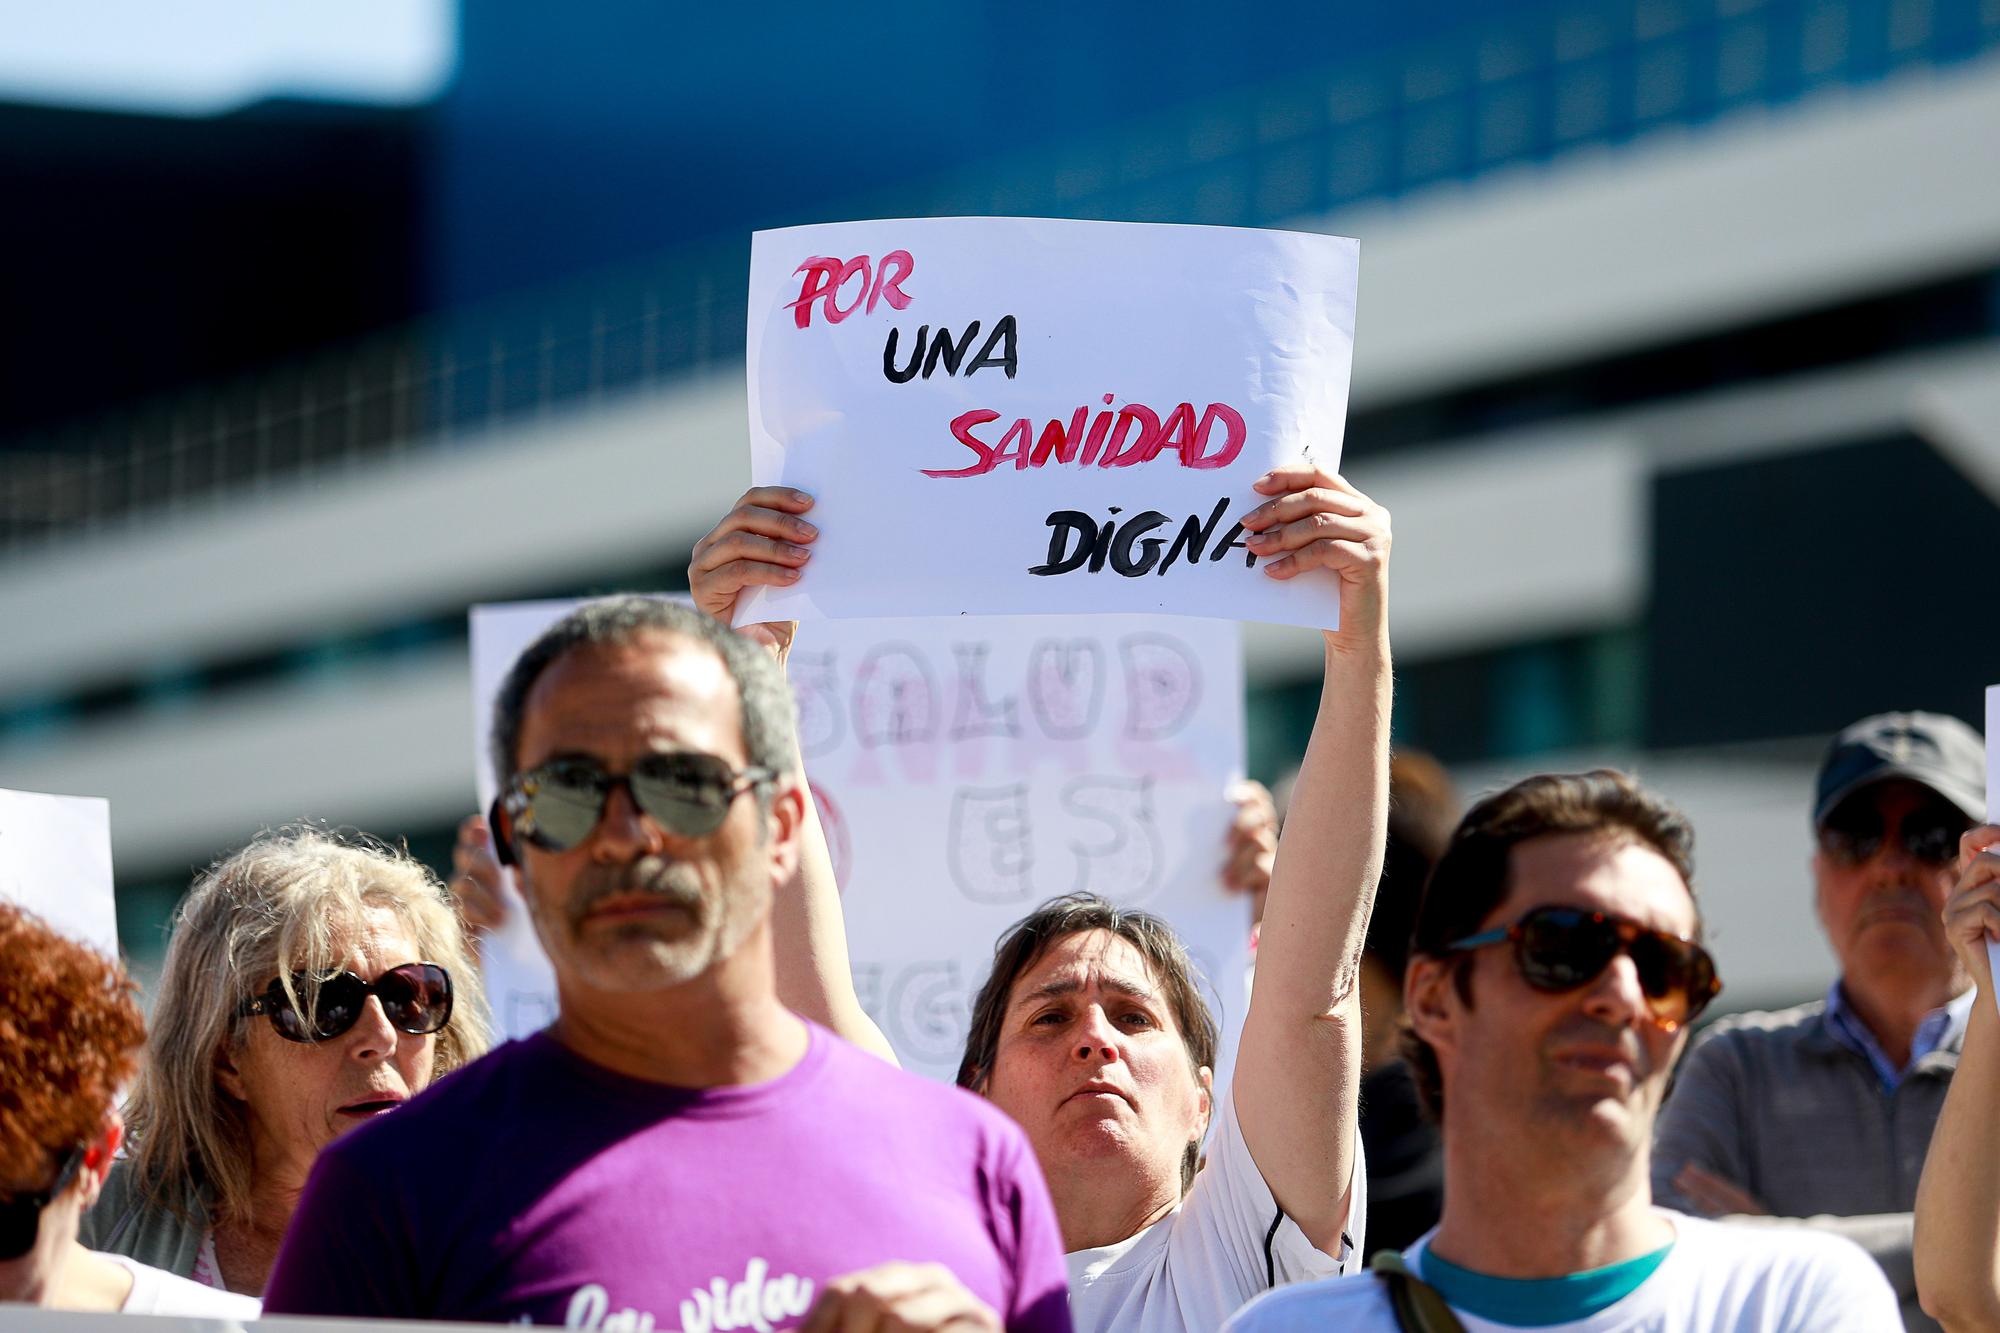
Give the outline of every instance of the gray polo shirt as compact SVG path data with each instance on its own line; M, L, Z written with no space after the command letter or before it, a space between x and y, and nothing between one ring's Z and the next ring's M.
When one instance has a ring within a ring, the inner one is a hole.
M1688 1052L1657 1123L1652 1163L1654 1198L1667 1207L1696 1211L1671 1183L1684 1164L1695 1163L1742 1188L1766 1204L1772 1218L1729 1218L1747 1225L1804 1225L1843 1235L1859 1243L1881 1264L1901 1302L1906 1328L1928 1332L1938 1328L1918 1307L1911 1256L1914 1200L1929 1142L1962 1047L1965 1022L1946 1023L1936 1048L1919 1056L1890 1089L1871 1060L1834 1031L1822 1001L1780 1011L1737 1015L1716 1023Z

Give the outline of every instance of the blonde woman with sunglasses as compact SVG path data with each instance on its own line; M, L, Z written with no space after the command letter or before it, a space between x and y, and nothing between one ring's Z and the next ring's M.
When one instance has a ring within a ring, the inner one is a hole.
M112 1171L101 1202L85 1220L84 1243L228 1291L260 1295L299 1193L320 1150L350 1128L394 1111L436 1079L481 1055L490 1043L476 975L457 909L430 872L403 852L366 838L295 826L261 835L202 874L176 914L142 1072L127 1110L133 1139L131 1156Z

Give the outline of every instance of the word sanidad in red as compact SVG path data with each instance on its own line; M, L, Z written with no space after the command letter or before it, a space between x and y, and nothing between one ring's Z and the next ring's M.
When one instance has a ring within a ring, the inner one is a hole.
M1205 470L1225 467L1240 454L1247 435L1244 417L1228 403L1209 403L1198 415L1192 403L1182 402L1163 418L1142 403L1129 403L1115 411L1079 406L1068 420L1050 419L1037 431L1034 419L1018 417L993 444L973 434L974 429L1000 419L999 412L978 408L959 415L950 422L951 435L975 454L975 461L958 469L923 469L925 476L948 478L983 475L1010 461L1017 470L1054 464L1126 468L1149 462L1171 449L1184 467ZM1223 438L1212 453L1209 448L1216 425L1223 426ZM1107 393L1102 400L1108 406L1115 396Z

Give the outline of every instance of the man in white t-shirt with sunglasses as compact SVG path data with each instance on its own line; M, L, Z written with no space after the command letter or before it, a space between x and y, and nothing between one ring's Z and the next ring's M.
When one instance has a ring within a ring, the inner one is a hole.
M1692 892L1692 834L1681 814L1619 773L1533 777L1477 804L1460 823L1424 894L1406 977L1407 1051L1425 1106L1443 1125L1446 1200L1439 1225L1384 1271L1277 1290L1250 1304L1226 1326L1231 1333L1294 1333L1331 1328L1376 1333L1408 1328L1490 1330L1531 1327L1574 1333L1691 1329L1775 1333L1894 1329L1896 1300L1876 1266L1852 1242L1813 1232L1734 1229L1653 1206L1649 1176L1652 1127L1690 1023L1720 990Z

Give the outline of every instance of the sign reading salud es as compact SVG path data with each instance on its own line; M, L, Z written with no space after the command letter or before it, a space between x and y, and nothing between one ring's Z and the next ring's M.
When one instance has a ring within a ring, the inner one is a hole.
M1304 462L1337 471L1349 384L1359 245L1348 238L1264 230L1029 219L940 218L814 225L754 234L746 347L753 483L792 485L816 496L814 560L793 587L757 589L739 601L738 623L893 615L1160 612L1335 628L1338 580L1324 570L1283 581L1265 577L1238 521L1263 499L1251 487L1270 468Z

